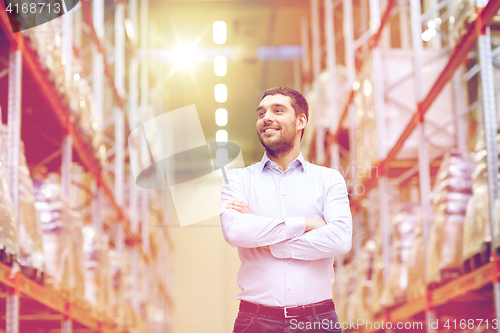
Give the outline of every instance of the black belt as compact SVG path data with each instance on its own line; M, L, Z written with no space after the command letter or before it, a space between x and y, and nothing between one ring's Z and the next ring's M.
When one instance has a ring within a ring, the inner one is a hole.
M313 315L313 309L315 309L316 314L327 312L336 309L332 300L327 300L316 303L311 304L302 306L286 307L272 307L261 305L259 305L242 300L240 303L239 310L245 312L255 313L259 307L259 314L261 314L278 318L291 318L304 317L309 315Z

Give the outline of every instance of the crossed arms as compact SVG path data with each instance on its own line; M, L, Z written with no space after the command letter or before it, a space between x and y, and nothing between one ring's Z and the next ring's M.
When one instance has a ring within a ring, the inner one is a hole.
M272 255L278 258L290 258L304 260L316 260L336 256L347 253L351 249L352 239L352 221L345 183L341 176L332 174L329 187L324 204L323 220L307 217L275 218L255 215L245 201L242 175L232 170L227 174L229 185L222 183L221 221L224 237L231 246L236 247L269 249Z

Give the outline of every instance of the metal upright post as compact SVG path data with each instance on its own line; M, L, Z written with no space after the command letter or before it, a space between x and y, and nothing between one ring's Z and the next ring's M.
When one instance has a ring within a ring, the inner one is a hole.
M464 117L466 106L464 99L464 85L462 80L462 76L460 68L455 71L453 76L452 81L454 104L454 115L456 119L455 128L456 136L455 134L457 148L460 153L467 153L467 135L468 131L466 121Z
M65 67L65 71L66 81L72 80L72 74L73 52L73 20L74 22L73 15L74 11L66 12L62 17L62 61Z
M19 164L20 148L21 112L21 102L22 62L22 55L20 50L10 51L9 64L9 76L8 99L8 179L11 198L14 206L16 221L19 221Z
M115 9L115 87L122 98L125 94L125 51L125 32L124 25L125 5L124 0L118 0ZM124 111L118 107L115 110L115 157L114 161L115 173L115 200L120 207L124 208L124 180L125 176L124 167L124 143L125 137ZM117 233L116 246L120 260L122 260L124 239L124 224L122 220L117 225Z
M95 112L98 120L99 130L103 130L104 122L103 108L104 106L104 60L103 55L94 42L93 47L93 95ZM98 38L102 40L104 36L104 0L93 0L93 19L94 29Z
M418 158L419 166L420 201L422 213L422 222L424 253L424 269L426 278L427 276L428 242L430 237L431 221L430 178L428 150L424 127L424 118L421 114L417 128L417 132L419 136ZM414 78L415 95L419 112L420 110L420 103L425 96L424 91L423 69L424 65L423 60L423 42L421 36L422 32L421 19L421 11L420 0L410 0L411 29L413 56ZM436 313L434 309L427 309L426 314L427 323L436 321ZM427 329L429 333L435 333L437 330L427 325Z
M325 0L324 4L325 10L325 30L326 52L326 62L329 75L329 80L328 93L330 112L331 114L329 131L333 134L337 132L339 124L339 110L337 107L337 103L339 95L337 89L336 56L334 22L334 9L335 9L333 0ZM331 147L331 157L330 166L340 171L340 159L339 155L340 151L338 142L334 142Z
M69 133L64 136L62 140L61 155L61 186L69 204L69 209L73 209L71 206L71 179L72 147L72 137L70 133ZM61 327L62 333L72 333L72 319L68 316L64 316L61 322Z
M130 61L129 72L129 120L130 130L135 129L139 124L139 61L136 53L134 53ZM138 194L138 187L136 186L135 179L131 171L130 176L129 203L130 207L129 212L131 224L131 230L134 237L137 237L139 230ZM133 309L138 313L140 308L139 299L139 252L138 247L135 243L132 248L131 269L133 278L132 281L132 290L131 301ZM138 18L138 0L130 0L128 13L136 36L139 29Z
M93 197L92 202L93 208L92 212L94 229L95 228L98 235L102 235L103 228L102 223L103 225L102 218L102 211L103 203L102 205L103 197L103 191L99 180L94 180L92 184L93 192Z
M19 168L21 115L21 97L22 67L22 57L21 50L10 51L9 60L8 106L8 180L11 198L14 206L16 223L19 220L20 213L19 208ZM6 304L6 333L19 333L19 294L17 288L11 288L7 297ZM17 255L18 251L17 249L12 255ZM19 44L23 40L19 37Z
M141 235L141 240L142 250L145 254L149 254L149 193L146 189L140 192L141 196L141 218L142 222Z
M310 0L311 10L311 20L312 42L313 68L313 79L315 80L319 78L321 71L321 49L320 44L319 9L318 0Z
M331 134L336 133L339 125L339 118L337 104L339 94L336 90L337 86L336 67L335 33L334 28L334 9L335 9L333 0L325 0L324 4L325 10L325 30L326 52L326 59L327 69L329 73L329 84L328 91L330 119L330 125L329 130ZM338 142L334 142L331 146L330 161L330 167L340 171L340 152ZM343 256L340 256L335 259L335 268L337 273L342 272ZM339 279L335 282L337 294L338 296L344 290L343 281Z
M497 130L497 122L495 105L495 90L493 74L491 44L490 28L487 27L480 32L478 39L479 60L481 72L481 84L484 128L487 153L488 185L490 222L491 238L491 247L493 251L499 246L498 241L498 230L497 226L498 212L498 191L499 187L498 170ZM500 320L500 284L494 278L493 288L496 320ZM476 0L476 12L480 12L487 4L488 0ZM496 327L496 331L500 333L500 327Z
M356 77L354 41L353 26L353 15L352 0L343 0L343 13L344 25L343 23L345 46L345 65L347 73L347 83L351 86L354 82ZM356 131L357 127L356 120L356 108L352 103L348 106L349 110L349 142L350 162L350 166L352 170L350 179L352 188L355 191L358 180L357 177L356 144Z
M66 319L62 321L61 332L64 333L72 333L72 321L70 319Z
M378 45L371 50L371 72L373 91L374 108L376 125L377 141L377 156L378 160L384 160L387 155L386 130L385 108L384 97L384 81L380 46ZM391 251L390 247L391 231L391 226L389 208L389 190L387 177L384 170L378 170L379 204L379 216L382 229L382 247L384 267L383 272L383 281L386 286L389 282L389 276L391 261ZM376 31L380 28L381 20L380 5L379 0L370 0L370 30Z
M9 288L9 293L7 297L6 310L6 333L19 333L19 295L17 291L13 288Z
M319 9L318 0L311 0L311 20L312 42L313 70L313 85L315 89L319 89L319 77L321 73L321 57L320 34ZM318 116L315 117L316 123L315 125L316 129L316 163L322 165L324 162L325 155L324 151L325 131ZM324 105L319 106L319 100L316 100L317 109L324 109Z
M70 199L71 177L72 150L72 138L71 134L67 134L63 137L62 141L61 154L62 154L61 165L61 184L63 191L69 201Z
M401 44L401 48L406 50L410 48L409 32L408 29L409 28L408 23L407 7L408 5L406 1L399 1L397 7L398 7L399 17L399 29Z
M149 104L150 99L149 82L149 69L148 62L149 52L148 48L149 46L148 39L149 35L148 6L148 0L140 0L140 44L141 48L140 57L140 123L144 124L147 120L149 116ZM147 255L149 251L149 242L148 209L148 190L141 190L141 219L142 223L141 234L141 243L143 253ZM142 279L141 287L142 287L141 293L147 297L147 283L148 285L147 272L148 268L146 262L140 275L141 280ZM149 162L149 155L147 150L140 151L142 162L144 164Z
M303 78L304 84L303 93L306 97L310 89L310 78L311 72L310 68L309 47L309 34L308 23L307 19L303 18L301 22L301 35L302 57L302 64Z

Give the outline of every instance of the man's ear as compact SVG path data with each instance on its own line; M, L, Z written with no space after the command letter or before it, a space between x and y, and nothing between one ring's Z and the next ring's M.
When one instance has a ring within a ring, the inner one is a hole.
M305 128L307 124L308 120L305 114L303 114L305 113L301 114L297 121L298 130L301 130Z

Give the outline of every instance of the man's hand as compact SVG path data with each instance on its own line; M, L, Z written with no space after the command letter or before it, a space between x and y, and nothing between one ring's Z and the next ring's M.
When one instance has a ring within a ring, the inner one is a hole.
M249 205L242 201L236 200L234 200L226 205L226 208L229 209L233 209L241 213L252 214L254 214L253 213Z
M326 225L326 222L323 220L318 219L310 217L305 217L306 223L306 225L305 232L322 227L322 226Z

